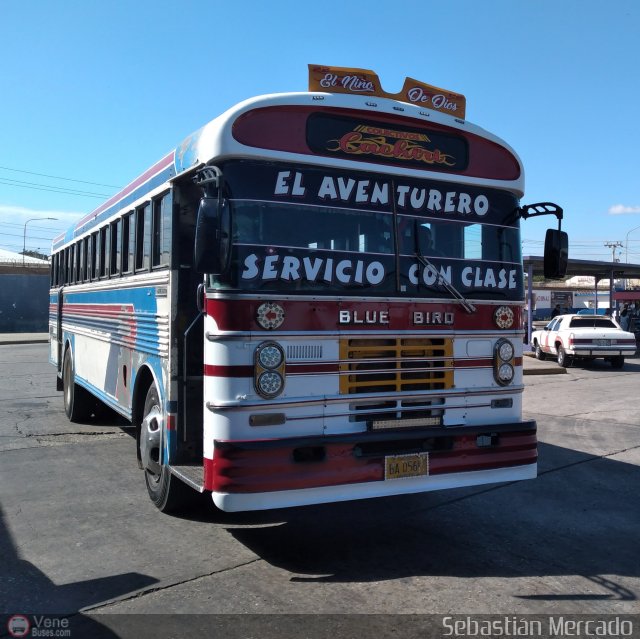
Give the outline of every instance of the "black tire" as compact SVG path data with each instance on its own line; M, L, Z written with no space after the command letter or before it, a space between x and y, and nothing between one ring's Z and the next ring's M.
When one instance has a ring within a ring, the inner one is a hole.
M624 356L614 356L610 360L612 368L617 369L622 369L624 365Z
M65 413L71 422L80 422L87 421L90 417L94 403L94 399L88 391L75 383L75 374L71 349L67 349L64 356L63 363L63 393Z
M564 368L570 366L570 359L567 355L562 345L557 345L557 361L558 365Z
M535 343L535 356L537 360L544 361L546 358L546 356L542 350L539 343Z
M138 453L145 475L145 481L150 499L159 510L166 513L176 513L188 511L193 505L199 494L171 473L169 467L163 457L162 449L164 436L163 427L165 416L160 404L157 388L153 384L149 389L146 396L138 441L139 445Z

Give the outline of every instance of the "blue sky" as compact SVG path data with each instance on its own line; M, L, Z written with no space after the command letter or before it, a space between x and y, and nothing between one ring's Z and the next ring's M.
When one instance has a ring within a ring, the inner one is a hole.
M24 224L29 218L56 217L55 221L34 220L28 224L27 247L49 253L51 238L115 192L180 143L183 138L237 102L258 94L307 90L307 63L366 68L377 72L386 91L398 92L407 76L466 95L468 120L502 137L518 152L525 166L526 192L523 202L554 201L565 209L563 228L570 233L570 257L582 259L612 259L613 251L604 244L621 242L615 257L640 264L640 128L636 122L640 104L639 60L640 4L634 0L401 0L373 3L369 0L325 0L315 3L286 0L224 2L215 0L112 0L100 3L83 0L0 0L0 49L3 59L0 88L0 248L22 251ZM523 222L523 254L540 255L545 231L554 217Z

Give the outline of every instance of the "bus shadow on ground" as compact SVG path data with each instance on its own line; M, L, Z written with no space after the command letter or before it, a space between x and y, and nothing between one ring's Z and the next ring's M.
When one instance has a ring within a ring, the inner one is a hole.
M0 555L2 559L0 586L0 615L44 615L50 617L73 617L76 625L80 618L84 618L83 627L91 633L82 636L96 636L105 637L118 636L106 629L96 620L76 614L83 608L128 594L157 583L156 579L140 573L132 572L125 573L64 584L56 584L34 564L20 557L0 508Z
M600 574L640 577L640 557L637 552L637 531L640 527L640 513L635 504L640 477L639 466L540 443L540 457L553 460L550 468L535 480L515 483L279 511L281 523L257 528L257 514L226 523L232 535L268 563L293 573L292 581L333 582L370 582L421 576L472 578L485 577L530 577L556 575L581 575L600 588L601 593L535 595L539 599L575 599L636 600L636 594Z

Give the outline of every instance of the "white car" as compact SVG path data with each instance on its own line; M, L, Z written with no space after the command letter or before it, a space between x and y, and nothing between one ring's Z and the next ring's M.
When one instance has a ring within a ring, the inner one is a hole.
M562 367L569 366L574 358L581 358L591 361L596 358L603 358L611 363L613 368L623 368L625 356L633 355L636 350L635 334L623 331L611 317L599 315L568 314L555 317L542 329L534 331L531 336L531 344L535 351L536 358L542 360L549 355L554 356Z

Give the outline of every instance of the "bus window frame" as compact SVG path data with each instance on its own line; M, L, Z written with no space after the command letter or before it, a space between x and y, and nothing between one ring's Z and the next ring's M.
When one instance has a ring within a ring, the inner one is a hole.
M109 278L109 265L110 260L108 259L109 251L109 225L104 225L99 230L99 258L98 279L105 279Z
M121 262L122 248L121 244L122 226L122 217L119 218L111 222L109 226L109 232L111 237L110 244L109 259L110 263L109 274L109 278L121 277Z

